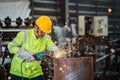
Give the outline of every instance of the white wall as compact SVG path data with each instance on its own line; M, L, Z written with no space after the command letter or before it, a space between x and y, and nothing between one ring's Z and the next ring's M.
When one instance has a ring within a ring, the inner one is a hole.
M4 18L8 16L13 20L11 21L15 21L17 19L15 18L22 17L20 18L24 19L27 17L31 17L29 16L30 12L29 5L30 4L28 0L0 0L0 20L4 20Z

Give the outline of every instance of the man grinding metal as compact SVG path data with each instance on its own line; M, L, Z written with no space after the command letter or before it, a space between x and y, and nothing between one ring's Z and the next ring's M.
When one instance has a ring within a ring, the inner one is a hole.
M58 51L58 48L51 39L51 36L50 38L49 34L51 31L52 26L52 22L50 18L48 16L44 16L44 15L36 19L34 28L25 30L18 32L16 37L10 42L8 44L8 49L11 54L14 54L11 65L10 72L11 80L44 80L43 76L42 67L40 65L40 60L45 57L45 50L54 51L52 52Z

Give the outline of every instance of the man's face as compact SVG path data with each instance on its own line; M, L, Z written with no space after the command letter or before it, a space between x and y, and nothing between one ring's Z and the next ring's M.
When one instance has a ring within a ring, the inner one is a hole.
M42 38L45 34L43 31L42 32L36 24L35 26L36 30L36 34L37 38Z

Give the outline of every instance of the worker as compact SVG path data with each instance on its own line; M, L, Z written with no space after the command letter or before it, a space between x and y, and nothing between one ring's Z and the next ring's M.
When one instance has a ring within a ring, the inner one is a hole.
M42 69L41 65L40 64L41 59L44 58L46 53L44 52L47 50L54 52L57 50L58 50L58 48L52 40L51 41L51 36L49 35L50 31L51 33L52 23L51 19L47 16L43 16L45 15L41 16L35 20L35 23L34 28L25 30L18 32L15 38L10 42L9 42L7 46L10 53L13 54L14 54L11 64L10 71L11 80L44 80Z

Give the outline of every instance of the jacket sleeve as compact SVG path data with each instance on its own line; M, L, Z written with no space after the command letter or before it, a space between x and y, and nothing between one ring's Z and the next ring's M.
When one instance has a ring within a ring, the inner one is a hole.
M10 53L12 54L16 54L20 48L23 43L24 37L24 32L20 31L22 32L18 32L16 37L10 42L9 42L7 46Z
M48 34L47 41L47 50L51 51L55 51L59 50L59 49L56 44L52 41L50 36Z

